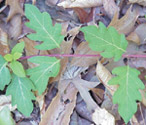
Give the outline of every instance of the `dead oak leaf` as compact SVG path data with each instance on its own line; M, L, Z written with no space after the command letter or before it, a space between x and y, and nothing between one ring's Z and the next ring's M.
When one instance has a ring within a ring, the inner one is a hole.
M129 0L130 3L138 3L139 5L146 6L146 0Z
M24 15L23 9L21 8L19 0L6 0L6 3L5 4L10 7L10 9L9 14L7 18L7 22L10 21L13 16L17 14Z
M66 0L58 4L58 6L63 6L65 8L72 8L76 7L83 8L88 8L97 6L101 6L102 4L102 0Z
M0 30L0 55L4 56L5 55L8 53L9 53L10 49L9 50L8 39L7 33L5 33L1 28Z
M132 12L132 5L127 11L126 13L122 18L118 19L118 13L115 14L110 24L108 25L111 26L115 27L118 32L120 33L127 34L131 32L134 28L135 23L139 15L139 13L138 8L135 8Z

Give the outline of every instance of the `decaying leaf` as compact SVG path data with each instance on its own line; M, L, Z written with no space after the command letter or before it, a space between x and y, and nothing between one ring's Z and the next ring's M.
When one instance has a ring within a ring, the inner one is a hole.
M119 8L116 4L114 0L103 0L103 5L106 12L108 16L112 19L112 18L115 14L116 13L120 12L119 11Z
M8 21L10 21L14 15L15 16L17 14L24 15L24 13L22 7L21 8L19 0L6 0L6 5L10 6L10 9L9 14L7 20Z
M28 37L22 37L24 38L20 39L21 43L23 40L25 43L25 48L26 56L39 55L47 55L50 54L46 51L41 50L43 51L41 51L34 48L34 46L38 45L38 43L34 41L27 38ZM32 63L28 61L27 64L28 62L29 68L32 68L38 66L37 64Z
M17 15L13 16L13 17L10 21L10 26L8 30L10 38L14 40L18 40L18 37L21 35L22 31L22 22L21 15Z
M17 107L16 105L14 106L11 105L11 96L1 95L0 98L0 112L2 108L3 109L6 105L10 110L10 111L14 111Z
M82 8L76 8L78 7L74 8L73 7L74 11L78 17L81 23L85 23L90 22L93 18L93 10L95 9L91 8L91 9L89 13L88 13Z
M97 6L101 6L102 4L102 0L66 0L58 4L58 6L63 6L65 8L72 8L76 7L83 8L88 8Z
M139 15L138 9L136 7L132 12L131 8L132 10L132 5L127 11L126 13L122 18L118 19L118 13L115 13L115 14L110 24L108 25L111 26L115 27L118 32L121 33L127 34L131 32L134 28L135 23Z
M6 33L1 29L0 30L0 55L4 56L5 55L9 53L10 49L9 48L8 41L8 37Z
M138 3L139 5L146 6L146 0L129 0L130 3Z
M96 68L96 74L99 79L100 81L101 79L101 81L104 85L109 91L112 95L113 95L116 90L117 90L118 86L116 85L109 85L108 82L112 77L111 73L100 63L100 62L99 60Z
M70 84L67 88L65 93L61 95L58 93L54 98L48 108L41 121L40 125L69 125L70 119L70 117L76 104L76 96L78 91L77 90L74 86L73 84Z
M74 65L82 67L87 67L91 65L96 63L98 59L98 57L74 57L71 62L71 65L74 66ZM97 55L100 53L96 51L92 51L89 47L88 43L86 42L82 42L77 48L75 52L75 54L79 55L77 54L83 55L87 54L88 55Z
M99 83L97 82L90 82L83 80L78 77L76 78L74 78L72 82L78 90L82 98L86 103L87 107L90 112L96 109L97 105L95 102L92 98L88 91L93 88L97 86Z
M144 24L141 24L136 28L134 32L137 34L140 40L141 45L142 44L145 44L146 42L146 32L145 31L146 27L146 23L142 23Z
M69 36L69 39L65 41L65 39L61 44L61 46L59 50L58 48L56 52L56 48L54 52L54 50L49 52L51 52L51 54L55 54L57 51L57 53L68 54L72 53L71 52L72 44L75 37L77 35L79 31L80 27L75 27L77 28L74 28L68 31L65 36ZM61 64L61 68L57 77L53 78L50 82L56 81L60 79L60 76L64 73L67 66L68 61L68 57L64 57L61 59L60 66Z
M115 120L113 116L104 109L96 108L95 112L93 113L92 118L95 124L98 125L115 125Z
M131 41L139 45L140 43L140 39L136 32L132 32L125 38L129 41Z

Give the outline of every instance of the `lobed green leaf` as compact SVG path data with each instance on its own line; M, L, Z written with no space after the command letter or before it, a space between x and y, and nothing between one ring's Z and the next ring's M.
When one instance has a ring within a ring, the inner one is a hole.
M117 32L115 28L113 27L106 28L103 23L102 24L100 21L98 29L97 27L92 25L93 26L88 26L81 28L81 31L84 33L86 41L89 43L89 47L93 50L96 51L100 51L102 56L106 58L110 58L114 57L114 61L118 61L121 58L122 54L126 52L126 50L128 43L123 34L121 35Z
M42 94L46 88L48 83L49 78L52 77L56 77L59 72L60 68L60 60L59 60L54 57L39 56L37 57L33 57L28 60L29 61L36 64L38 64L40 65L34 68L30 69L27 70L27 75L29 75L31 80L33 81L35 85L37 90L38 90L39 94Z
M136 101L139 100L140 102L141 98L141 95L139 91L139 89L144 89L144 85L140 79L139 80L138 75L141 73L138 70L131 68L128 66L124 66L122 67L118 67L114 69L113 69L112 73L118 76L112 78L109 82L110 85L116 85L116 84L120 85L116 92L115 93L113 97L113 102L116 104L118 104L118 109L119 113L124 120L126 124L127 123L137 110L137 105Z
M12 61L10 64L10 68L12 69L13 73L20 77L26 77L25 71L22 64L20 62L16 61Z
M6 60L0 55L0 90L3 90L5 86L9 84L11 79L11 76L9 70L6 66L7 64Z
M61 24L55 24L55 26L52 25L52 21L50 15L46 12L41 13L38 8L33 5L29 4L25 4L25 13L26 17L30 20L29 21L27 24L26 22L26 26L34 30L35 31L37 32L26 36L32 40L38 41L42 41L43 43L39 45L38 45L34 47L41 50L48 50L56 48L59 48L62 41L63 41L64 37L64 36L61 35Z
M34 85L33 85L32 81L25 77L18 77L17 75L13 74L12 77L12 81L10 85L8 87L6 93L6 95L11 95L12 97L12 103L13 107L15 105L17 105L17 109L26 116L30 116L31 113L33 109L33 105L32 100L35 100L35 97L31 91L32 90L34 89Z

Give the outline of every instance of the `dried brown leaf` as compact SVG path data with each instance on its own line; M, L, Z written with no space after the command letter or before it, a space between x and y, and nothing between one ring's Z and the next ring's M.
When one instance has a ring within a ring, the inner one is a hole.
M54 98L48 108L46 112L41 121L40 125L68 125L70 121L70 117L73 112L73 110L76 104L76 100L77 90L74 86L73 84L70 84L67 88L65 93L61 95L58 93Z
M17 107L16 105L14 106L11 105L11 96L9 96L1 95L0 98L0 112L2 108L3 110L3 107L7 106L10 110L10 111L14 111Z
M132 32L125 38L129 41L131 41L139 45L140 43L140 39L136 32Z
M93 113L92 118L95 124L98 125L115 125L115 118L109 113L104 109L96 108L95 112Z
M115 13L115 14L110 24L108 25L111 26L112 26L116 28L119 33L127 34L131 32L134 28L135 23L139 15L138 9L136 7L132 12L131 8L132 10L132 5L127 11L126 13L122 18L118 19L118 13Z
M88 8L97 6L101 6L102 4L102 0L66 0L58 4L58 6L63 6L65 8L72 8L76 7L83 8Z
M119 8L116 4L114 0L103 0L103 3L104 9L109 17L112 19L116 12L117 14L119 12Z
M70 54L72 46L73 41L76 35L78 34L80 27L75 27L77 28L74 28L67 32L66 35L66 37L68 33L70 37L69 40L66 41L64 40L61 45L60 50L57 50L57 52L55 48L55 51L50 51L52 54L58 52L56 53L66 54ZM61 68L59 73L57 77L53 78L52 78L50 82L58 81L59 80L61 75L64 73L67 66L68 61L68 57L63 57L61 60L60 65L61 63Z
M136 35L137 34L140 39L140 43L143 44L145 44L146 42L146 32L145 31L146 27L146 23L142 23L144 24L140 24L135 30Z
M108 82L112 77L111 73L98 61L98 63L96 69L96 74L99 79L100 81L101 79L101 81L104 85L110 92L112 94L112 96L117 89L119 87L116 85L109 85Z
M10 49L9 48L8 41L8 37L7 33L5 33L1 28L0 30L0 55L4 56L5 55L9 53Z
M7 18L7 21L10 21L13 17L14 16L17 14L24 15L24 13L22 7L21 8L19 0L6 0L6 3L4 3L10 7L10 9L9 14Z
M8 30L10 38L14 40L17 40L20 35L21 35L22 31L22 20L20 15L16 15L11 19L10 24L10 26Z
M90 22L93 18L93 9L92 7L89 13L88 13L82 8L74 8L73 7L74 11L78 17L81 23L86 23Z
M78 77L74 78L72 82L78 90L82 98L85 102L87 106L87 107L90 112L94 110L98 107L94 100L92 98L90 94L89 95L89 90L95 87L100 83L96 82L90 82L83 80Z
M98 59L98 57L74 57L71 62L71 65L74 66L74 65L82 67L87 67L91 65L96 63ZM83 55L87 54L92 55L98 55L99 53L100 52L92 51L89 47L89 46L87 42L82 42L77 48L75 54L79 54Z
M138 3L139 5L146 6L146 0L129 0L130 3Z

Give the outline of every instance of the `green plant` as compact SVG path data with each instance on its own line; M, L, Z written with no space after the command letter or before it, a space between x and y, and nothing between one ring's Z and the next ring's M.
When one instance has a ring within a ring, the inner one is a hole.
M38 91L39 95L43 93L45 90L50 77L56 77L59 72L60 68L60 60L54 57L40 56L31 57L31 58L27 60L33 63L38 64L35 68L24 70L23 66L18 60L22 55L24 47L24 41L16 45L12 50L10 54L5 55L4 58L0 55L0 89L3 90L7 84L8 86L6 91L7 95L12 95L12 103L13 105L17 104L17 109L25 115L29 116L33 109L32 100L35 100L35 97L31 90ZM144 85L138 77L140 73L139 71L128 66L121 67L117 67L112 71L116 76L109 81L110 85L118 84L120 85L118 89L115 93L113 97L113 102L119 104L119 112L123 119L127 123L136 111L137 107L136 100L141 100L141 96L138 90L144 88ZM86 41L88 41L89 45L91 49L96 51L100 51L102 56L106 58L114 58L114 61L118 61L126 51L128 43L124 35L119 34L113 27L106 28L103 23L100 23L98 28L95 26L89 26L81 28L81 31L84 33ZM61 47L60 45L64 38L61 34L61 25L57 24L53 27L49 14L45 12L41 13L35 6L29 4L25 4L25 14L29 21L25 24L36 32L27 36L32 40L42 41L42 43L34 47L40 50L48 50ZM18 95L22 97L18 99ZM132 83L131 80L136 82Z

